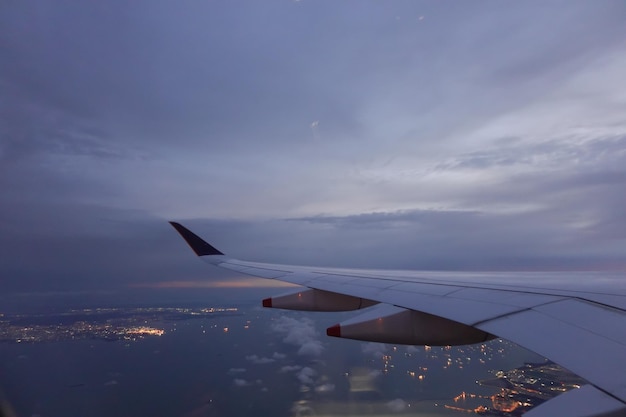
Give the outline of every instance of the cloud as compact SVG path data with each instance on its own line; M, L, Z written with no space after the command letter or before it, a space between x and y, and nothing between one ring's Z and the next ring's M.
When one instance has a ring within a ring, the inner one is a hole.
M297 319L292 317L282 316L273 322L271 328L278 333L285 334L283 342L296 346L299 346L298 355L309 356L318 356L323 352L324 348L322 344L318 339L318 335L313 321L308 318Z
M373 342L361 343L361 350L364 354L373 356L377 358L381 358L385 354L387 349L386 345L382 343Z
M382 375L382 371L377 369L376 369L369 371L367 375L371 378L374 379Z
M253 355L249 355L245 357L245 359L255 364L266 364L270 363L275 362L275 359L271 358L263 357L259 357L258 355L254 354Z
M245 368L230 368L228 371L229 374L233 374L244 373L247 371Z
M315 410L313 410L313 408L308 405L308 402L300 401L296 402L295 401L290 411L295 415L304 415L302 416L311 415L315 415Z
M129 286L139 288L151 288L160 289L179 288L179 289L192 288L273 288L292 287L293 285L279 281L260 278L241 277L236 279L222 280L212 280L190 281L179 280L171 281L150 282L134 283Z
M335 385L331 383L324 383L326 384L322 384L315 387L315 392L322 393L326 393L331 392L335 390Z
M309 367L304 367L297 373L296 374L297 379L303 384L306 385L312 385L314 382L313 378L317 373L315 370Z
M303 367L302 366L296 365L287 365L280 368L279 372L291 372L299 370Z
M233 382L236 387L243 387L251 385L252 384L244 379L236 378L233 381Z
M407 403L403 400L398 398L390 401L386 403L386 406L393 412L401 412L405 410L407 406Z
M298 351L298 355L309 356L320 356L324 350L322 343L318 340L311 340L301 345L300 349Z
M315 231L322 231L340 248L325 255L329 259L334 259L333 265L350 267L346 260L358 258L361 253L377 253L377 258L359 258L363 267L380 268L434 270L549 270L558 267L562 269L598 269L610 259L615 264L623 263L624 249L615 246L615 239L626 236L626 229L621 221L625 215L611 208L626 198L616 191L618 184L591 187L586 196L570 189L555 176L539 179L540 174L532 174L530 178L520 176L516 185L489 189L475 189L470 201L500 201L502 205L493 204L489 211L471 210L412 210L393 212L379 212L348 216L326 216L298 219L294 228L299 229L298 222L309 222ZM541 198L526 200L526 187L545 187L544 198L553 200L557 197L570 203L565 207L544 206ZM597 193L597 201L616 200L610 205L589 203L586 199ZM596 178L608 182L614 175ZM611 234L608 224L613 225ZM492 194L501 194L496 199Z
M285 359L287 355L282 353L274 352L272 356L272 358L278 360Z

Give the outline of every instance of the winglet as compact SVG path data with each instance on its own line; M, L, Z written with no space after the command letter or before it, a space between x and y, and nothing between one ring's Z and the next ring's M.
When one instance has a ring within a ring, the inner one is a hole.
M169 222L177 231L183 238L191 248L198 256L215 255L224 255L224 254L195 234L180 224L176 222Z

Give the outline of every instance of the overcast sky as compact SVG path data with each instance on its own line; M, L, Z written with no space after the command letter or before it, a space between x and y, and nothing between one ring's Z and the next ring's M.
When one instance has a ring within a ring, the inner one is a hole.
M411 269L625 269L626 257L626 3L619 1L450 2L446 1L216 1L120 1L6 1L0 8L0 291L17 292L116 288L149 283L202 280L207 271L165 220L179 220L226 253L251 260L322 265Z

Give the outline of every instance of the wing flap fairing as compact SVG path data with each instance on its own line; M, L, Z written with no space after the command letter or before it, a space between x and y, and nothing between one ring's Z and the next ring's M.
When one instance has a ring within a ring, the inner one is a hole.
M377 302L361 298L327 291L312 289L299 289L279 296L268 298L263 300L263 306L265 307L305 311L317 311L332 312L357 310L375 305Z
M327 335L332 336L358 340L397 344L442 346L453 345L463 345L481 343L494 338L492 335L472 327L440 317L417 311L398 307L386 304L382 304L362 314L327 329Z

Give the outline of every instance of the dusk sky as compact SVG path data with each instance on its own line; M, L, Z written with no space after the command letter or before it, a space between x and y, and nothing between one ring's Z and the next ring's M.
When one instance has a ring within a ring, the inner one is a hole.
M198 260L166 221L179 221L231 256L248 260L330 266L406 269L538 270L626 269L626 5L625 1L477 2L419 1L216 1L158 1L5 1L0 8L0 293L22 293L109 289L176 281L199 281L216 274Z

